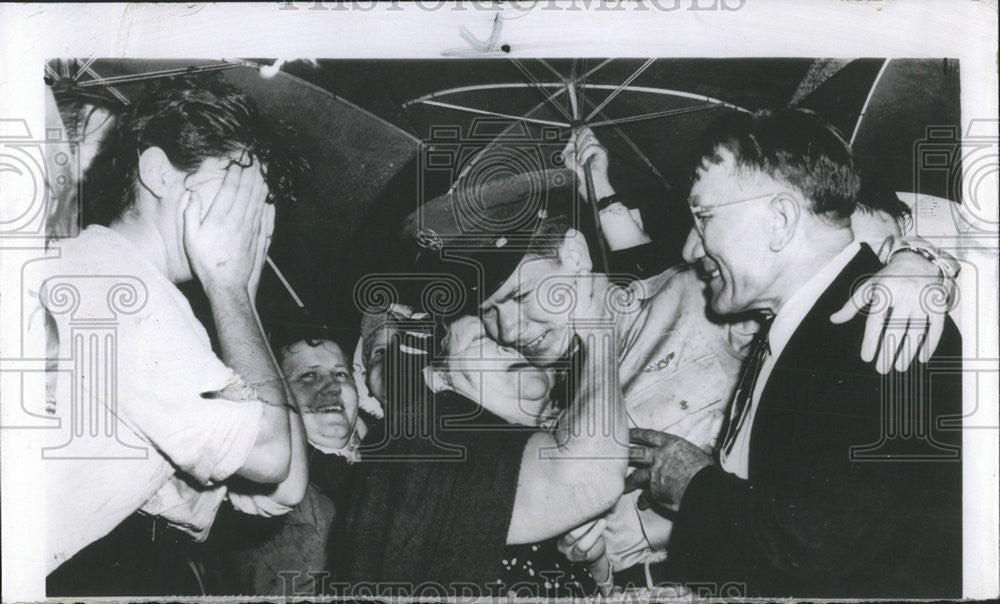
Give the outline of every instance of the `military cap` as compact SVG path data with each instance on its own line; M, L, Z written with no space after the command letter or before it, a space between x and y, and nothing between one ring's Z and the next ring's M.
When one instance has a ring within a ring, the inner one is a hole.
M464 302L459 310L464 313L471 312L509 277L532 246L539 243L538 230L545 220L563 217L593 245L598 232L590 210L577 193L577 179L569 169L549 169L498 177L475 183L461 182L446 194L430 200L408 216L404 223L402 235L413 247L415 257L412 269L422 274L436 274L441 278L462 283ZM427 307L427 299L420 306L433 313L436 309Z

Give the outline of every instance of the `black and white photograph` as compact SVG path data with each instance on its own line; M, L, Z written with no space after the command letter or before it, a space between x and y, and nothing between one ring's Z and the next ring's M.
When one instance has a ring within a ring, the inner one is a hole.
M995 2L567 2L16 5L2 8L1 95L2 419L3 601L165 600L180 601L530 601L987 600L1000 596L998 257L997 7Z

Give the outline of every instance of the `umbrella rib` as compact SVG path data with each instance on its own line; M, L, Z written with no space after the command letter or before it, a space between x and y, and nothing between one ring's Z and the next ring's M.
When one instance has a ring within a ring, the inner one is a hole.
M537 90L544 95L544 87L525 66L523 66L519 60L514 58L509 58L513 63ZM571 117L559 103L552 103L552 106L556 108L568 121L572 121L572 115Z
M81 83L80 87L129 83L175 75L180 75L213 71L228 69L245 65L240 61L232 61L219 64L214 64L206 66L179 68L158 71L102 78Z
M748 109L732 103L704 95L675 90L670 89L634 86L628 86L624 90L654 94L672 96L695 99L722 105L728 108L747 113L751 113ZM613 89L617 86L599 84L584 84L583 88L604 89Z
M72 78L73 81L76 82L82 73L88 68L96 61L96 57L92 56L86 60L82 66L78 69L76 74Z
M630 137L629 137L616 126L612 127L617 135L618 134L655 175L661 180L668 189L668 190L672 188L665 177L639 148ZM604 115L602 111L600 115ZM591 124L592 128L595 124Z
M645 114L620 118L609 119L589 124L592 128L608 126L616 126L622 124L629 123L694 112L715 108L720 105L713 103L703 105L667 110Z
M479 160L486 151L512 129L514 125L510 124L486 146L475 154L466 164L461 171L456 177L455 181L449 191L450 193L457 184L464 176ZM563 87L558 89L546 99L536 105L523 115L526 117L541 109L546 103L552 101L558 96L566 92L566 88Z
M548 62L543 59L539 58L538 61L544 66L552 73L558 78L566 82L566 77L557 70L551 66Z
M45 71L49 74L52 78L57 80L61 78L60 74L47 63L43 65Z
M79 84L80 87L84 87L91 82L105 82L104 78L91 67L89 66L84 66L83 70L96 79L87 82L83 82ZM104 87L124 105L126 106L130 104L128 98L119 91L113 85L107 85Z
M890 59L886 58L884 61L878 73L875 78L866 98L860 112L855 126L849 142L849 145L853 148L854 143L860 129L861 124L876 88L888 66Z
M282 272L268 254L265 254L265 258L266 262L300 309L304 309L306 308L303 302Z
M564 88L566 83L549 83L541 82L529 84L521 82L514 83L499 83L474 85L452 88L434 92L405 102L404 107L416 103L448 95L462 92L511 88L523 88L534 86L541 88ZM627 86L624 90L656 94L686 97L722 104L733 109L750 113L747 109L731 103L703 95L659 88ZM604 89L614 89L618 86L584 83L583 88ZM608 59L577 79L577 83L612 60Z
M435 92L407 101L402 105L404 108L412 104L421 103L429 100L448 95L463 92L500 89L509 88L524 88L535 86L546 88L558 88L562 89L565 85L564 83L545 83L531 84L520 82L512 83L500 83L473 85L453 88ZM551 100L551 97L542 102L542 104ZM558 94L562 93L561 89Z
M596 115L627 87L653 63L656 59L650 58L608 95L587 117L584 121L589 121Z
M446 103L438 101L427 100L422 102L424 104L436 106L477 114L528 122L560 127L569 128L570 124L566 123L514 115L501 113Z
M669 188L671 188L666 178L665 177L631 139L622 131L618 127L614 127L615 133L619 135L655 175Z
M611 58L606 59L596 66L580 76L573 83L580 83L588 77L608 64L614 59Z
M556 83L538 82L532 83L514 82L507 83L480 84L451 88L430 93L402 103L403 108L410 105L453 94L465 92L511 88L525 88L533 86L541 88L555 88L559 89L557 96L565 91L565 82ZM577 78L574 83L578 83L612 61L612 59L608 59ZM542 105L553 100L554 96L550 96L543 101Z

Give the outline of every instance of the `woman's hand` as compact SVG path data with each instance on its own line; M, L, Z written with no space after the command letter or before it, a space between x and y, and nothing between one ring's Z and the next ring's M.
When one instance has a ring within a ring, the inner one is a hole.
M594 521L586 523L567 533L557 543L558 550L572 562L588 565L589 571L597 583L602 594L606 596L610 594L613 588L613 569L606 551L606 545L603 535L607 523L604 517Z
M589 564L599 561L606 553L606 545L602 535L607 523L604 517L582 525L566 533L557 544L558 550L572 562L584 564ZM599 581L602 577L597 577Z
M878 373L886 374L894 368L898 371L905 371L918 356L921 362L928 362L940 341L946 317L954 302L957 287L955 281L944 276L936 265L917 254L905 250L891 257L885 267L858 287L847 303L829 319L834 323L844 323L850 320L860 311L867 308L868 313L861 353L862 359L867 362L875 360Z
M551 419L550 392L555 382L555 376L552 370L534 367L517 351L503 346L489 338L480 319L473 316L463 316L450 323L445 345L448 354L446 368L434 370L429 377L429 386L436 391L444 389L452 390L474 401L511 424L537 426L543 421Z

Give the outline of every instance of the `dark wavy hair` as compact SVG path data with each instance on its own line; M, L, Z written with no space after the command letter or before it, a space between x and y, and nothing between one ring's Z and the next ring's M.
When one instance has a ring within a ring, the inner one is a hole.
M912 225L912 210L904 201L900 200L896 194L886 183L873 179L866 179L862 184L857 208L857 212L864 214L871 215L879 211L884 212L892 218L903 233L907 232Z
M299 186L299 176L309 168L292 131L282 123L264 114L253 100L225 82L219 73L182 76L161 80L147 87L137 101L125 109L104 141L85 176L83 187L85 223L106 225L119 218L131 208L137 199L138 163L140 154L153 146L162 149L175 169L192 173L208 158L226 157L234 153L246 152L250 159L261 164L269 190L268 202L295 202Z
M268 325L267 334L271 348L279 362L283 359L291 346L299 342L303 342L312 347L316 347L326 340L332 342L340 348L349 362L351 361L357 334L355 330L337 330L321 325L306 323L283 322Z
M785 183L799 190L812 204L813 213L841 224L846 223L857 204L861 183L861 177L851 148L839 131L814 112L798 108L773 111L762 110L752 114L736 112L725 115L712 122L696 142L693 151L692 179L698 168L721 163L720 149L726 149L733 154L739 170L753 170Z

